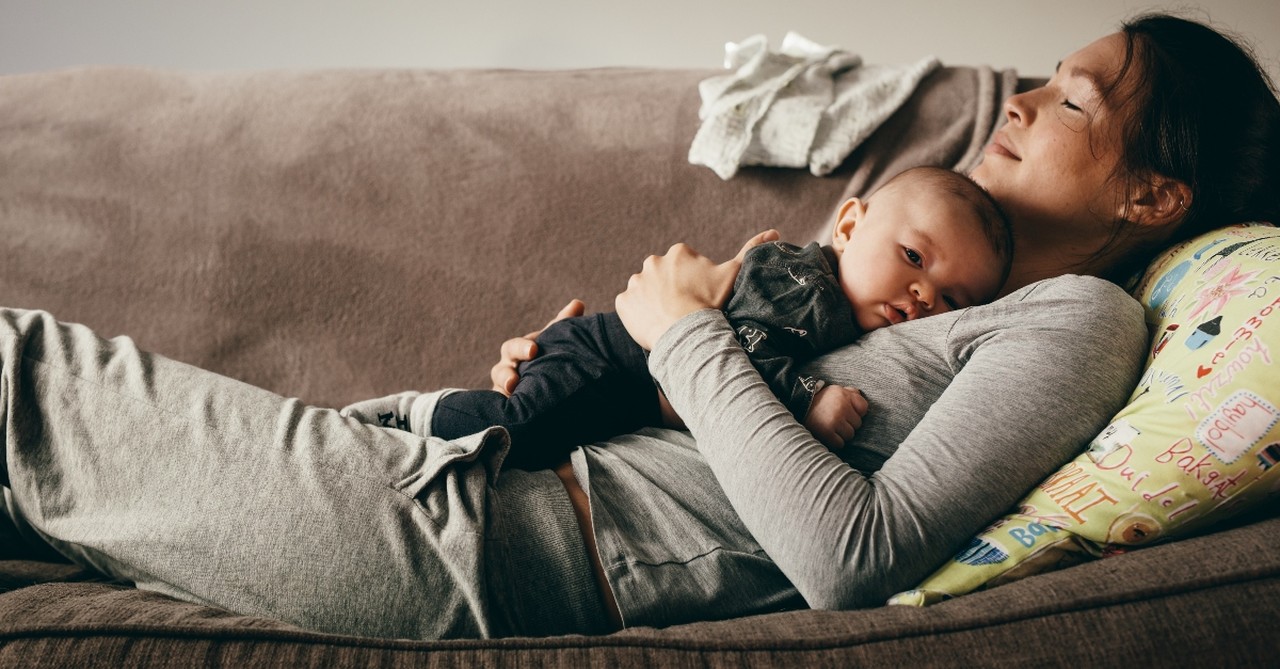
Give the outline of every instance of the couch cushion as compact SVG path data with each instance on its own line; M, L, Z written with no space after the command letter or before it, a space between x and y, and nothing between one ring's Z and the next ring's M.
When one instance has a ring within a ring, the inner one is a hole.
M1280 600L1280 518L1268 518L1206 537L1195 538L1043 575L927 608L893 607L846 612L797 611L660 629L636 628L601 637L575 636L431 642L358 638L309 632L267 619L246 617L120 586L96 583L39 585L0 595L0 667L31 666L34 658L49 658L58 666L469 666L484 665L629 666L945 666L1011 664L1034 666L1269 666L1280 649L1280 638L1273 634L1274 603Z
M1280 485L1280 407L1280 375L1272 357L1280 354L1280 230L1267 225L1233 227L1209 233L1169 251L1152 264L1135 293L1146 309L1147 322L1154 334L1148 365L1128 403L1083 453L1044 481L1011 513L977 536L969 546L916 589L893 598L894 603L925 604L1090 558L1113 555L1151 542L1172 540L1215 527L1233 514L1279 499Z

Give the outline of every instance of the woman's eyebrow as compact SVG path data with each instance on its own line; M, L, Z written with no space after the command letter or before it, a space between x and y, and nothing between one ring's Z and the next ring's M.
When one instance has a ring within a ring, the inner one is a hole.
M1099 91L1103 89L1102 78L1099 74L1091 70L1076 66L1071 66L1066 74L1070 77L1077 77L1086 79L1094 89L1095 91ZM1063 63L1059 60L1055 68L1055 73L1059 72Z

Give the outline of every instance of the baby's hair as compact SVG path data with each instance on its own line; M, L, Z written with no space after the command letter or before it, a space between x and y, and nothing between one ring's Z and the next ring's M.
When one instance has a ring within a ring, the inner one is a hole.
M897 182L908 180L917 180L930 186L937 187L964 200L980 221L982 231L1000 266L1000 285L1005 284L1011 268L1014 243L1013 229L1009 219L1001 206L981 185L965 174L940 167L923 166L908 169L891 178L881 189Z

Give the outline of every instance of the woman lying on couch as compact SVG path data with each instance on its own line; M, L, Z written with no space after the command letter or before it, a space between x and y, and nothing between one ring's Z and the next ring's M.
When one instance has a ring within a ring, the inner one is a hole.
M4 508L19 526L79 563L173 597L328 631L365 635L434 638L605 632L617 625L661 625L800 607L844 608L873 605L918 581L1087 441L1115 411L1133 385L1146 338L1139 307L1115 285L1067 272L1117 278L1144 264L1152 251L1216 225L1275 217L1280 107L1255 61L1220 36L1196 24L1156 16L1069 55L1047 87L1008 100L1008 122L973 175L1001 200L1018 225L1019 245L1009 296L990 305L916 321L878 332L817 362L828 379L862 388L873 408L842 460L820 445L771 395L716 315L736 271L734 264L716 266L683 248L650 263L617 302L633 336L652 350L651 368L693 433L652 430L575 450L565 472L500 470L506 442L499 430L448 443L367 425L133 348L129 339L106 340L40 312L5 311L1 316Z

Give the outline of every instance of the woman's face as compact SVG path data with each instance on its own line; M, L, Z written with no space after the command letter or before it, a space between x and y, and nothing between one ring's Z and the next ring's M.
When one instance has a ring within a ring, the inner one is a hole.
M1101 90L1115 79L1125 56L1126 39L1118 33L1099 39L1064 59L1045 86L1009 98L1003 106L1008 120L985 149L982 162L970 175L993 194L1018 226L1018 234L1074 239L1077 243L1110 230L1098 223L1114 221L1120 215L1123 202L1117 181L1112 179L1121 155L1121 125L1124 112L1104 106ZM1126 91L1121 87L1119 98L1123 99Z

